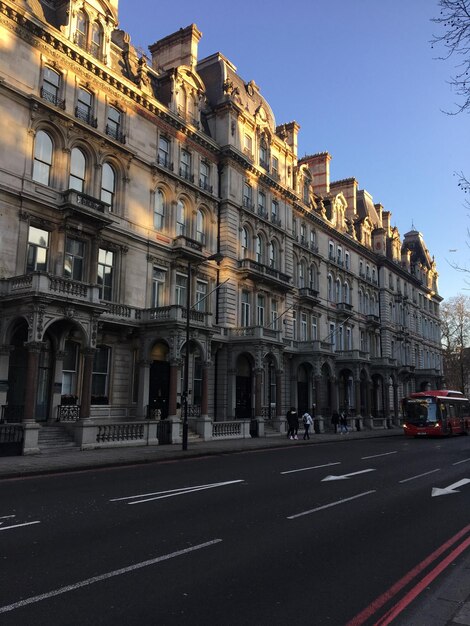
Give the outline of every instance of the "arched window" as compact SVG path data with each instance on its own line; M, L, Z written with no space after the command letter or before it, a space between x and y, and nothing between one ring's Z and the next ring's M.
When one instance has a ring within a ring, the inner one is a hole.
M164 228L165 214L165 198L163 192L159 189L155 192L154 205L154 228L157 230L161 230Z
M358 295L358 299L359 311L360 313L364 313L364 299L362 290L359 290Z
M343 286L343 301L348 304L350 304L350 287L348 282L345 282Z
M53 147L53 142L49 135L44 131L41 130L37 132L35 141L33 170L32 177L34 181L41 183L45 185L49 185L52 165Z
M90 53L97 59L101 59L102 53L103 31L101 26L98 22L94 22L92 26L91 33Z
M275 241L271 241L269 245L269 264L271 268L273 268L277 269L278 267L278 250L277 245Z
M316 278L317 272L316 267L313 263L309 268L309 287L310 289L315 290L316 286Z
M337 303L342 302L342 292L340 279L339 278L336 280L335 289L335 295L336 301Z
M200 244L205 244L205 217L203 211L199 209L196 216L196 239Z
M363 313L368 314L370 313L370 297L368 293L365 293L364 300L364 309Z
M112 211L114 207L115 190L116 178L115 172L113 168L109 163L105 162L102 169L101 194L101 200L106 203L110 205L110 211Z
M181 236L185 234L186 207L183 201L179 200L177 204L176 219L176 235Z
M256 239L256 261L259 263L263 263L264 255L264 243L263 238L259 234Z
M300 261L298 267L298 286L299 288L303 288L305 287L306 279L306 266L305 261Z
M80 10L77 14L76 36L75 41L81 48L86 49L87 45L88 29L88 18L84 11Z
M332 275L330 274L328 274L327 281L327 297L330 302L333 301L333 282Z
M249 235L247 229L243 227L241 235L241 254L242 258L248 258L249 248Z
M81 150L77 148L73 148L71 152L71 160L69 182L69 188L74 189L80 192L84 191L85 184L86 162L85 156Z

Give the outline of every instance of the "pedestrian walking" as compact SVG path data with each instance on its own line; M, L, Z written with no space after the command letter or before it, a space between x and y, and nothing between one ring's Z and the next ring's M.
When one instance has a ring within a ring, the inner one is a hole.
M338 431L338 427L340 420L339 413L335 410L334 412L333 410L331 421L334 428L334 432L336 435Z
M298 439L297 433L298 431L298 415L297 411L295 407L291 407L291 409L287 412L286 416L288 427L287 438L291 439Z
M340 421L341 433L342 435L344 433L349 434L348 424L347 419L347 412L343 410L341 413L340 417Z
M302 419L304 427L304 431L303 440L308 439L310 439L309 432L310 426L314 425L313 424L313 420L311 416L308 412L307 412L303 414Z

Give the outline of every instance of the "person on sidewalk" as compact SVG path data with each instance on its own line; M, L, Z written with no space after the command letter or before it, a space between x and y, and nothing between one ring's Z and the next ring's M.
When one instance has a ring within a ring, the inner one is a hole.
M303 440L308 439L310 439L309 432L310 426L314 425L313 424L313 420L311 416L308 412L307 412L303 414L302 419L304 427L304 431Z
M295 407L291 407L291 409L287 412L286 416L288 427L287 438L291 439L298 439L297 433L298 431L298 414Z
M349 434L348 424L347 419L347 412L343 410L341 413L340 418L340 422L341 434L346 433L344 434Z
M333 410L331 421L334 428L334 433L337 434L338 432L338 426L340 421L339 414L336 410L334 412Z

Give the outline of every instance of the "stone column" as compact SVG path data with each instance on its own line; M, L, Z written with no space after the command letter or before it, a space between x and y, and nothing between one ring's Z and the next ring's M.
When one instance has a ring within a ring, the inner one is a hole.
M255 372L255 418L261 417L262 399L262 381L263 369L256 369Z
M355 388L355 401L356 417L361 417L361 384L360 379L356 379L354 382Z
M177 414L177 381L179 369L177 362L171 362L170 365L169 397L168 408L168 417L176 420Z
M11 347L7 345L2 345L4 346L0 346L0 410L2 410L1 407L5 406L7 401L8 383L9 360L9 356L11 351ZM1 413L0 418L1 420Z
M28 351L26 378L25 391L24 411L23 416L23 422L35 422L35 415L37 395L39 360L41 349L43 344L40 342L32 342L24 344Z
M204 363L202 370L202 384L201 407L201 418L208 418L208 391L209 387L208 382L208 371L211 363Z
M91 348L83 349L83 372L82 387L80 397L80 419L86 419L90 418L91 397L92 391L92 376L94 355L96 350Z
M144 359L139 361L138 393L137 398L137 419L145 419L147 416L146 409L149 398L149 373L151 362Z

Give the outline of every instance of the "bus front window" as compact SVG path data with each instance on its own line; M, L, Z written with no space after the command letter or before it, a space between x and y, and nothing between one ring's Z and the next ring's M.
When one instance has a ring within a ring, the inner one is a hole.
M436 405L426 400L420 399L408 399L404 404L406 421L416 426L423 426L429 423L436 423L437 417Z

